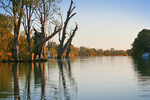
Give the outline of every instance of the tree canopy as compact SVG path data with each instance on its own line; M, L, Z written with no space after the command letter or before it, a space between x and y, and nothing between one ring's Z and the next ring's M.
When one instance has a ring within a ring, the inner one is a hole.
M10 16L5 16L7 15L0 14L0 23L1 21L0 28L0 46L1 44L0 49L1 53L10 52L11 52L13 34L12 35L13 24L12 20Z
M132 55L135 56L140 56L145 52L149 52L150 50L150 30L146 29L144 29L140 32L139 33L137 37L137 39L136 37L132 45Z

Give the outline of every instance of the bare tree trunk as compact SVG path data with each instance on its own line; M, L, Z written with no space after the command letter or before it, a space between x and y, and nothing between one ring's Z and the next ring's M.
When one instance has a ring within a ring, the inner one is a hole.
M19 19L18 24L15 20L14 31L14 41L12 51L12 56L15 61L19 61L21 58L19 56L19 37L20 31L21 21L23 16Z
M70 37L67 41L63 47L64 48L58 49L62 51L60 51L60 55L58 55L58 57L56 58L61 59L63 54L63 53L67 47L68 49L68 50L71 50L69 49L71 47L69 47L68 46L69 46L69 43L71 45L72 40L75 35L76 32L78 28L77 24L76 23L76 27L73 31L73 32ZM70 51L69 51L67 52L70 53ZM57 52L59 53L59 51ZM68 54L68 55L69 55L69 54Z
M30 39L30 35L28 33L27 37L28 49L29 54L30 53L29 57L29 61L33 60L32 59L32 55L31 48Z
M29 61L32 60L32 55L30 42L30 35L31 23L31 16L33 15L30 15L30 18L28 20L28 32L26 33L28 46L28 52L30 53L29 57Z
M12 56L15 61L19 61L19 35L18 34L14 34L14 41L12 51Z
M42 47L42 50L41 57L45 59L45 42ZM42 38L45 38L46 36L45 30L44 26L46 26L42 24Z
M69 57L69 55L71 50L70 46L71 48L71 42L70 42L67 48L66 57L64 58L68 59Z
M50 36L43 38L41 37L43 37L41 33L37 32L35 28L34 31L35 29L35 33L34 46L34 52L33 50L34 54L34 60L36 60L37 54L39 56L39 60L43 59L44 61L45 57L44 59L43 56L42 52L43 54L42 50L44 46L44 45L48 40L52 38L58 33L61 31L61 28L59 28L55 27L53 34L50 35ZM41 56L42 54L42 58Z
M20 25L19 24L18 28L14 29L14 41L12 51L12 56L15 61L18 61L22 59L19 57L19 38L20 28L21 22Z
M22 1L20 5L19 4L21 2L16 1L12 1L13 7L13 13L14 17L13 15L14 19L14 41L12 51L12 56L15 61L19 61L20 60L19 55L19 37L21 24L23 16L24 11L23 6L24 8L24 1ZM19 5L20 6L20 10L18 13L18 7Z

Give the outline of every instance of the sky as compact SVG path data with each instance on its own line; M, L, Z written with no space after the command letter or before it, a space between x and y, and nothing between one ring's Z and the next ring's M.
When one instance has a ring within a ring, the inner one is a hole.
M72 44L77 47L83 46L89 48L93 48L107 50L105 49L115 48L116 50L120 49L125 50L129 49L132 47L131 45L138 34L142 29L150 29L150 0L73 0L75 4L76 8L74 12L78 13L71 20L69 25L68 28L73 28L75 22L77 22L79 27L78 31L77 31ZM62 0L62 3L60 4L59 5L63 14L63 19L65 20L66 13L69 7L70 3L71 0ZM55 42L55 37L54 40Z
M75 28L75 22L77 22L79 28L72 42L73 45L77 47L83 46L89 48L93 48L106 50L112 48L116 49L117 50L126 50L132 48L131 44L132 44L134 40L142 29L150 29L150 0L73 0L76 7L77 8L73 11L77 13L70 21L68 27L68 29L73 29L74 26ZM67 12L70 5L71 0L62 0L62 2L57 6L60 6L63 17L63 21L65 21ZM58 44L58 36L56 36L51 40L57 42Z

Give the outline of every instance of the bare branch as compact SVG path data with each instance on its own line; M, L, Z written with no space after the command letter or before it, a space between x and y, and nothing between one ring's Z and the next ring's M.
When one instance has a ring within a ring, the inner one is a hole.
M60 37L61 33L62 32L57 33L59 34L59 42L61 42L61 38L60 40L61 36Z
M72 13L72 11L77 7L75 6L71 9L70 13Z
M43 44L47 41L53 37L62 30L60 29L62 28L58 28L57 30L57 25L54 30L53 34L52 34L49 36L43 39L42 43L40 44Z
M72 42L73 37L74 37L76 32L78 28L78 26L76 22L76 27L73 31L72 35L70 37L67 41L65 45L63 50L65 50L70 42L71 40Z
M78 13L73 13L69 18L69 20L75 15Z
M1 1L0 2L1 5L0 8L2 8L9 14L11 15L9 16L13 16L13 14L8 10L10 5L10 2L12 1L9 1L8 5L5 5L5 3ZM11 10L13 9L11 8L10 8Z
M70 12L72 8L73 1L71 0L71 3L68 11Z

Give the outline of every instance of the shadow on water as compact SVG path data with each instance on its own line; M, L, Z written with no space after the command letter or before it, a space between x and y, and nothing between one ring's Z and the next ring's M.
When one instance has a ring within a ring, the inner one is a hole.
M140 90L144 92L146 94L139 95L142 97L150 97L150 93L149 95L150 91L150 59L146 59L140 58L139 59L135 59L133 60L134 62L134 69L135 69L138 80L138 84L140 88Z
M77 84L73 76L72 71L71 65L69 61L53 61L51 62L43 63L39 62L33 63L10 63L12 64L4 63L0 63L0 99L5 99L24 100L30 100L37 99L46 100L44 99L53 100L63 100L61 99L71 100L77 97ZM47 77L51 77L54 76L54 78L49 78Z

